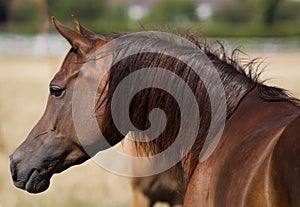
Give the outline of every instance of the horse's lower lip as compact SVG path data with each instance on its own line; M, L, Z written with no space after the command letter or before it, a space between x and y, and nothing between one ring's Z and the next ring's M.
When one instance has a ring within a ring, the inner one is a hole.
M28 191L30 190L30 186L32 183L34 177L37 176L37 172L34 168L32 171L33 172L31 172L29 177L26 183L25 184L25 190Z
M24 191L25 190L30 193L39 193L44 191L49 187L50 181L50 177L52 176L49 176L43 173L41 174L42 173L38 170L36 169L32 171L25 185Z

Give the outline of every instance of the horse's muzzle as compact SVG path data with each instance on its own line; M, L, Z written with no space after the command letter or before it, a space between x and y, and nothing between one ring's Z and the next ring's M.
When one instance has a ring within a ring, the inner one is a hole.
M22 160L14 153L14 154L10 156L10 169L13 182L16 187L27 191L31 193L37 193L45 191L49 186L50 176L48 176L43 173L39 170L35 168L29 166L25 166L27 167L21 165Z
M26 176L22 175L21 176L18 172L18 164L20 161L15 158L17 157L13 154L9 156L10 160L10 169L13 182L16 187L23 189L25 189L26 181Z
M12 177L12 179L15 183L17 180L17 175L16 164L15 163L12 155L9 156L10 160L10 169Z

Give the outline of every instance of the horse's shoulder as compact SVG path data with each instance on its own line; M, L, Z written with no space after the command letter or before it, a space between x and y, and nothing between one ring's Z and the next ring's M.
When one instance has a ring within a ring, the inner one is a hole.
M300 161L300 115L299 115L291 121L285 128L280 137L275 147L274 152L275 154L280 155L281 159L287 159L287 157L293 158L290 156L295 156L299 158L299 163Z
M278 140L274 149L272 157L272 168L275 183L277 187L277 191L281 192L280 195L282 202L285 201L292 204L292 206L300 206L300 202L299 198L300 192L300 139L300 115L299 115L288 124ZM293 200L289 200L290 197ZM285 204L280 206L286 206ZM289 192L289 194L286 193Z
M282 135L283 136L289 136L298 137L299 140L300 138L300 113L299 111L299 115L288 124Z

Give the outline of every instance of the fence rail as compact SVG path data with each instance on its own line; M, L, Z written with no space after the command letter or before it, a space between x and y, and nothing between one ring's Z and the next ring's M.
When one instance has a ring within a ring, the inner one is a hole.
M61 37L59 35L49 34L30 36L10 34L0 34L0 57L60 57L65 54L69 47L68 43ZM237 47L244 51L248 53L254 52L263 53L293 52L300 52L300 38L227 38L225 39L221 38L217 38L225 43L225 45L229 50ZM215 38L209 38L209 41L213 41Z

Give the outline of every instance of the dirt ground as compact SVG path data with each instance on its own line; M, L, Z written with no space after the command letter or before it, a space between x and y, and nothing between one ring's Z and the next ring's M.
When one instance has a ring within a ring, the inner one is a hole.
M48 83L63 59L49 59L13 58L0 58L1 65L0 70L0 141L4 147L0 149L0 207L51 207L56 206L71 207L78 207L82 206L87 207L101 206L108 207L123 207L132 206L132 195L128 179L123 177L117 176L102 169L92 161L88 161L80 166L73 167L62 173L53 177L50 187L46 192L36 195L32 195L23 191L16 189L13 185L10 177L8 156L20 143L25 138L29 131L41 116L45 106L48 93ZM269 79L266 84L279 86L288 90L295 96L300 98L300 53L288 53L286 54L252 54L251 57L264 57L267 68L265 73L263 74L262 79Z

